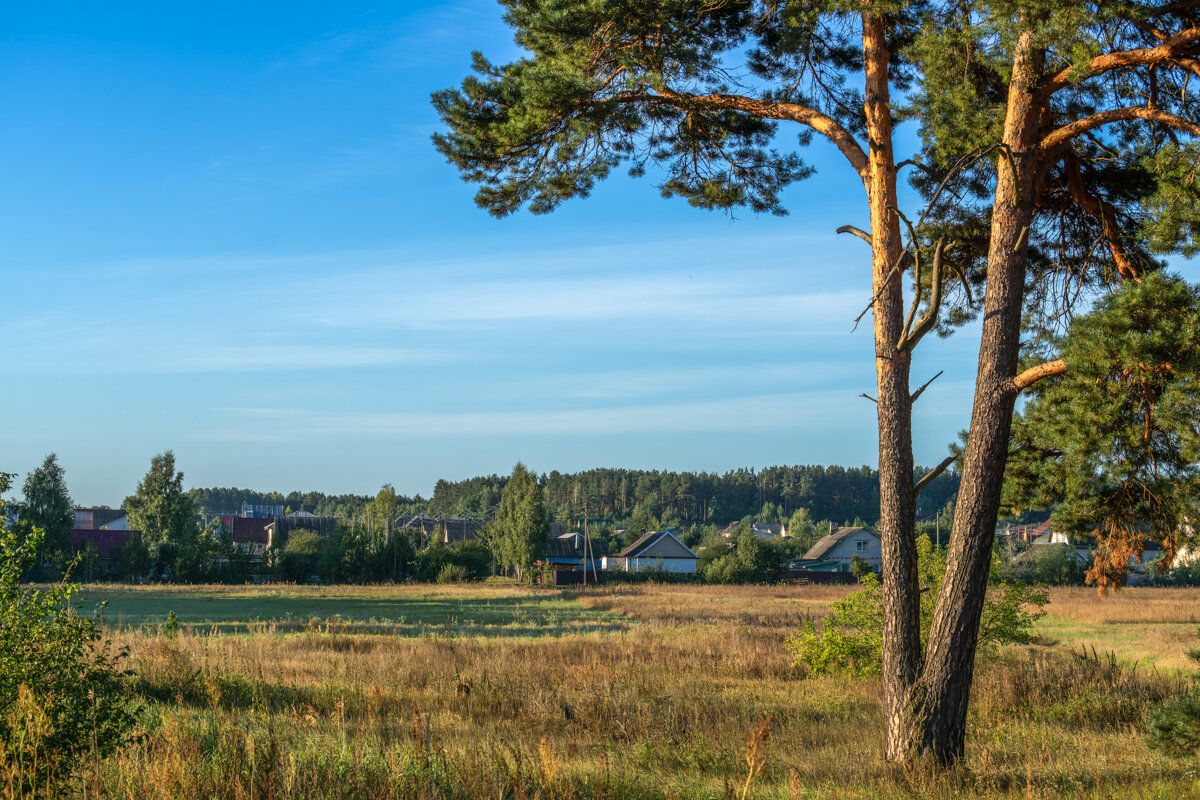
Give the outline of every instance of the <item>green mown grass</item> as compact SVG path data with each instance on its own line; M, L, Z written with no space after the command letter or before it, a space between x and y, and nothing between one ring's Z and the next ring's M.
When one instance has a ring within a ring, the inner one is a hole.
M74 597L75 606L87 610L104 602L103 617L112 628L153 628L167 621L169 613L174 612L180 624L201 631L232 633L268 629L279 634L319 628L326 631L386 634L407 636L432 634L451 635L534 636L620 630L630 622L619 614L590 608L552 592L509 587L477 587L474 592L455 587L255 587L130 587L90 585Z

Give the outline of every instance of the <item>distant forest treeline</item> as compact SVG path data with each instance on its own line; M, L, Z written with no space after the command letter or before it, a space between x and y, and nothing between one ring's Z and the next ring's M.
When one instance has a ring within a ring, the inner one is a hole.
M208 514L228 515L238 513L244 503L259 505L282 505L287 513L305 511L319 516L349 519L361 513L368 502L372 500L372 496L351 494L329 495L315 491L303 492L295 491L285 494L278 492L261 492L248 489L232 488L199 488L189 491L202 511ZM402 497L402 502L409 500Z
M638 508L667 525L723 524L749 516L761 521L786 521L797 508L806 508L812 519L878 521L878 473L869 467L847 468L839 466L799 465L732 470L723 474L599 468L576 473L550 472L539 477L548 512L558 521L571 522L587 517L593 520L627 521ZM305 511L318 515L348 519L363 514L371 495L328 495L318 492L261 492L232 488L192 489L199 506L209 513L236 513L243 503L284 505L286 512ZM438 480L432 499L398 496L398 513L488 519L497 505L507 476L491 475L456 481ZM918 500L918 516L929 516L944 507L957 491L960 477L950 470L931 482ZM916 478L928 470L917 469Z

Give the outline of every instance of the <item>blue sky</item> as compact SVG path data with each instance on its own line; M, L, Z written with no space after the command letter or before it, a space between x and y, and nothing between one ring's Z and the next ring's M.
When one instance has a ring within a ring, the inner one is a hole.
M118 504L133 489L155 453L172 448L189 485L372 493L386 481L404 493L429 495L436 479L509 471L517 459L542 472L603 466L720 471L782 463L875 464L875 408L858 393L874 391L870 320L851 335L852 321L869 297L869 265L863 244L832 232L846 222L866 227L861 187L833 149L816 143L807 154L819 174L788 191L789 218L711 214L660 198L651 181L618 177L548 216L491 219L428 141L438 124L428 94L462 80L474 48L501 62L517 55L498 6L489 0L450 3L8 3L0 14L0 166L0 264L5 292L0 327L7 381L0 398L0 470L24 473L57 451L77 502ZM947 371L917 406L916 459L934 464L968 419L976 341L969 330L949 340L929 341L917 355L913 382Z

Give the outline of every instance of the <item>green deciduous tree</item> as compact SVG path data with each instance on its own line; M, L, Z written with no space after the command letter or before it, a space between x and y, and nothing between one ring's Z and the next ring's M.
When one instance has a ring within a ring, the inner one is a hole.
M1059 298L1154 270L1153 254L1189 249L1200 218L1200 190L1190 177L1200 152L1186 137L1200 133L1195 106L1200 35L1194 3L1093 3L1076 0L1007 0L1003 2L893 2L885 0L665 0L621 2L504 0L506 17L526 55L509 65L494 65L476 53L474 76L432 98L447 127L434 142L467 179L481 183L476 201L497 216L525 207L539 214L589 190L621 164L640 176L652 164L663 174L660 190L702 208L783 212L781 191L812 172L776 130L786 123L802 145L821 135L836 148L864 189L867 229L843 227L871 245L869 308L873 316L879 455L880 534L883 548L883 683L888 759L902 762L924 754L943 764L960 758L1012 417L1018 393L1067 367L1063 359L1021 362L1023 324L1064 318ZM914 515L917 496L950 461L913 483L912 405L925 388L909 386L913 351L930 331L946 329L981 312L982 334L975 395L945 579L927 637L922 639ZM915 161L915 182L929 203L921 214L902 214L896 189L901 168ZM926 146L918 159L901 159L895 152L894 124L916 119Z
M68 537L74 525L73 504L66 486L64 472L54 453L50 453L39 467L28 474L23 486L23 498L18 510L19 525L21 530L30 531L34 528L41 529L43 536L36 561L50 561L61 567L67 561Z
M503 489L491 542L498 561L502 566L515 568L520 578L544 552L547 529L542 493L536 479L522 463L518 462Z
M153 457L150 468L139 484L134 495L127 497L124 504L131 529L140 531L146 545L156 551L156 561L177 576L192 580L200 569L207 551L207 540L202 538L198 522L198 511L194 498L183 489L183 472L176 471L174 454L169 450Z
M798 543L802 552L811 547L818 537L809 510L803 507L799 507L792 514L787 524L786 530L787 536L793 539Z

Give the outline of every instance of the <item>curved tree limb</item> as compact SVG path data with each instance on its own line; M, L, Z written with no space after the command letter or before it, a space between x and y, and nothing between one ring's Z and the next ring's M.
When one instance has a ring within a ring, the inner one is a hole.
M934 468L925 475L914 485L913 492L913 498L916 499L927 486L951 465L955 460L957 456L952 455L947 457Z
M1200 136L1200 125L1176 115L1156 109L1140 106L1107 110L1073 122L1063 126L1046 135L1039 144L1038 148L1043 157L1060 144L1086 132L1114 122L1142 119L1182 130L1196 136Z
M1101 221L1105 237L1119 273L1124 281L1139 280L1138 271L1134 266L1124 246L1116 218L1116 212L1112 205L1087 193L1084 186L1078 160L1072 155L1068 154L1064 161L1068 186L1072 197L1083 210Z
M1200 51L1200 27L1191 27L1166 38L1161 45L1151 48L1144 48L1106 54L1093 58L1084 69L1082 78L1094 77L1116 69L1148 65L1162 65ZM1056 92L1074 83L1079 72L1073 67L1068 67L1044 79L1039 89L1043 102Z
M852 134L835 120L814 109L791 103L774 103L734 94L693 95L659 87L656 93L640 92L618 94L611 99L620 103L634 102L667 105L686 110L690 108L736 110L764 118L796 122L807 126L829 139L850 163L866 186L869 176L869 160L862 147Z
M840 234L849 233L861 239L869 245L873 245L873 240L870 234L855 226L846 224L836 229L836 233Z
M931 281L931 296L929 308L916 324L910 333L906 328L897 345L897 350L906 350L911 351L915 347L928 331L934 328L937 322L942 296L942 270L945 247L945 240L943 236L938 242L935 248ZM917 299L920 295L919 284L917 290Z
M1040 380L1066 372L1067 365L1064 359L1058 359L1031 367L1023 371L1012 379L1012 386L1018 392L1022 391Z

